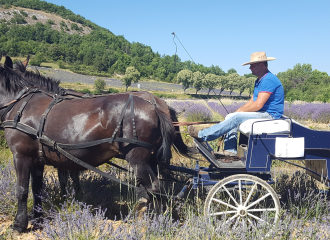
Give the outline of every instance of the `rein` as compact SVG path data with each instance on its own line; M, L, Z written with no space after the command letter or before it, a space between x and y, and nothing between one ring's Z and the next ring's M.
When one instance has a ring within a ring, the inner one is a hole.
M187 126L192 125L207 124L216 124L221 122L219 121L215 122L172 122L173 124L173 126Z

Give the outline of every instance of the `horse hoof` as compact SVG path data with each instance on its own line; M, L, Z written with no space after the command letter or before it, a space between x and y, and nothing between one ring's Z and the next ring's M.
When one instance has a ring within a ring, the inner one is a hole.
M141 219L147 210L147 199L143 198L141 198L136 204L134 208L134 212L135 212L137 217Z

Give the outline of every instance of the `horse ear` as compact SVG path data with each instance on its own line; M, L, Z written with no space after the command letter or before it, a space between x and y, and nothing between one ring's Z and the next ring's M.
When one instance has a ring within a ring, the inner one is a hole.
M30 57L30 55L28 55L26 60L21 63L24 65L25 69L26 68L28 64Z
M5 59L4 65L12 69L13 69L13 64L12 59L8 56L6 56L6 61Z

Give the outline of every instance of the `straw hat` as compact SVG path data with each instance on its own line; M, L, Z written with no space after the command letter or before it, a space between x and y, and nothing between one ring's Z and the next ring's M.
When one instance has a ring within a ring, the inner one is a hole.
M250 62L243 63L242 66L248 65L251 64L260 62L276 60L276 58L271 57L267 57L265 52L256 52L251 54Z

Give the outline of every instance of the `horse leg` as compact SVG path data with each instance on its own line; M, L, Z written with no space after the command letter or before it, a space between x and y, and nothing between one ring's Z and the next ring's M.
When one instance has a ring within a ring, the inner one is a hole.
M68 179L69 175L68 170L66 170L58 168L58 177L60 185L61 193L61 197L63 197L63 199L66 194L66 188L68 181Z
M18 203L17 209L17 213L15 217L14 222L12 226L13 230L17 231L20 233L26 230L28 225L27 204L28 193L30 173L30 169L32 164L32 158L28 157L19 157L15 156L17 154L12 154L14 155L14 162L16 171L17 179L17 185L16 192Z
M43 177L44 165L36 165L31 168L31 174L32 180L31 178L33 196L34 200L33 207L33 218L36 219L36 224L34 227L34 228L38 228L38 223L42 221L40 218L43 214L42 213L42 200L40 195L43 184Z
M126 155L126 159L130 164L137 178L138 182L138 186L143 185L146 189L141 188L137 189L137 194L138 204L137 202L138 207L143 208L149 203L153 200L151 193L156 193L160 192L159 180L158 180L157 175L153 170L150 165L150 161L151 153L146 149L141 147L137 147L133 149ZM155 208L158 213L158 205L157 200L154 204Z
M82 193L81 192L81 188L79 180L79 171L69 171L70 176L72 180L74 189L76 194Z

